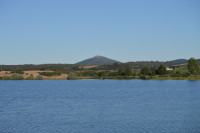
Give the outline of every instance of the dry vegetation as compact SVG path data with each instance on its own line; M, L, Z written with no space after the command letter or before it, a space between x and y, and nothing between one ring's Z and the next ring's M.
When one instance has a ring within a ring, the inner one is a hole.
M39 72L54 72L52 71L24 71L23 77L26 79L28 77L32 74L34 78L38 76L39 74ZM69 76L66 74L62 74L58 76L49 76L51 77L47 76L44 76L40 75L44 78L42 79L65 79ZM1 71L0 73L0 77L6 76L10 76L13 74L10 74L10 71Z
M94 68L98 66L96 65L90 65L86 66L82 66L78 68L80 68L83 67L81 68L87 69Z

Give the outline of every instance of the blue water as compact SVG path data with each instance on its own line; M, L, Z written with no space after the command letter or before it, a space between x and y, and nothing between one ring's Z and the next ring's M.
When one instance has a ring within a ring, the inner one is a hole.
M73 81L63 80L44 80L40 81L0 81L0 133L200 133L200 81L167 81L145 80L77 80Z

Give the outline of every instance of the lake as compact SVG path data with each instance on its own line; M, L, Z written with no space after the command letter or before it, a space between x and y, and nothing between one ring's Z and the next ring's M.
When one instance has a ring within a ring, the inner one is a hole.
M85 80L37 80L29 81L25 80L21 81L2 81L0 83L0 133L147 133L200 133L200 81L167 80Z

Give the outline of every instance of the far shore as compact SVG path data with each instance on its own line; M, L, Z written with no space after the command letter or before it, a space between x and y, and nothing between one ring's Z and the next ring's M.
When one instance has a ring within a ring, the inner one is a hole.
M31 75L33 75L34 79L35 78L41 74L38 73L43 72L54 72L52 71L51 71L47 70L49 71L34 70L30 70L28 71L24 71L24 74L21 74L25 80L27 78ZM62 75L50 76L45 76L41 75L42 79L46 80L53 79L53 80L60 79L67 79L68 75L66 74L60 74ZM0 77L8 76L9 78L12 74L11 73L11 71L1 71L0 73Z
M165 76L161 75L163 76L155 75L157 76L144 76L143 79L139 76L113 76L105 77L88 77L90 76L84 77L77 77L75 80L200 80L200 76L196 76L180 77L172 77L167 75ZM36 79L35 78L40 75L38 74L41 72L54 72L52 71L38 71L35 70L31 71L24 71L24 74L21 74L23 78L19 80L38 80ZM68 74L60 74L62 75L52 76L40 76L43 78L39 80L68 80ZM0 79L3 80L12 80L10 79L3 79L1 78L5 76L9 77L13 74L10 73L10 71L1 71L0 74ZM34 78L32 79L26 79L31 75L33 75ZM17 80L19 79L15 79L13 80Z

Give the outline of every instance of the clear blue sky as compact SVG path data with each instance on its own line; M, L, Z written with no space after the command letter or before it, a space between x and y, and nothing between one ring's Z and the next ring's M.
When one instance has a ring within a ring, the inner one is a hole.
M75 63L84 59L97 55L101 55L124 62L131 61L147 61L154 60L164 61L182 58L187 59L191 57L200 58L200 0L118 0L0 0L0 64L21 64L62 63Z

